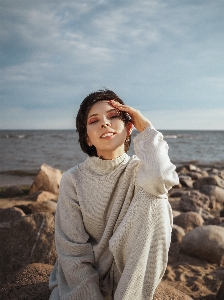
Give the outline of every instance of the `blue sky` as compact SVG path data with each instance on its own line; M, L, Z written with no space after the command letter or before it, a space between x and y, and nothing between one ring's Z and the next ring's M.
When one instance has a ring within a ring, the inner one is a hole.
M91 92L105 87L113 90L128 104L140 110L159 129L224 129L224 0L140 0L136 1L126 0L81 0L50 1L16 0L0 0L1 26L0 30L1 46L1 112L0 129L66 129L75 128L75 118L80 102Z

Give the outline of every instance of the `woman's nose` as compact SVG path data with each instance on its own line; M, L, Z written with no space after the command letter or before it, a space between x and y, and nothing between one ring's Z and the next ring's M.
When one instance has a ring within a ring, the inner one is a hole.
M101 125L101 128L106 128L111 126L110 122L106 119L104 119Z

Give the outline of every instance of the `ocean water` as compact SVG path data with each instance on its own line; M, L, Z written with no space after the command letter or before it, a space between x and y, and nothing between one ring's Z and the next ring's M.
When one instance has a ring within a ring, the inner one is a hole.
M0 186L5 186L15 184L30 184L37 173L41 164L45 163L55 168L65 171L81 162L85 160L86 156L81 150L78 141L77 133L73 130L0 130ZM172 162L177 166L188 163L192 163L203 168L213 168L224 169L224 131L194 131L172 130L161 130L165 139L169 145L169 155ZM129 151L129 155L134 155L133 142ZM132 139L139 132L133 131Z

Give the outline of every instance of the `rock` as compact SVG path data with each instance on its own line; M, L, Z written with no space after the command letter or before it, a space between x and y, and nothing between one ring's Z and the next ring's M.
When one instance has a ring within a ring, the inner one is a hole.
M192 172L187 172L186 175L187 176L191 177L192 180L197 180L205 176L209 176L208 175L207 171L206 173L202 172L190 171Z
M55 263L57 255L56 254L54 236L54 215L51 213L37 213L21 218L21 219L2 224L0 227L0 255L0 282L4 282L6 275L11 274L28 264L35 263L43 263L52 265Z
M224 179L224 171L223 170L213 169L209 169L207 170L209 175L217 175L221 178Z
M182 191L175 191L173 192L168 196L172 198L177 198L181 197L184 192Z
M51 293L48 286L49 277L52 270L53 266L45 264L36 263L30 264L20 269L15 273L11 276L9 278L7 283L3 285L2 290L2 294L4 295L4 299L27 299L31 300L42 299L49 299Z
M182 184L181 183L177 183L179 184L173 186L172 189L174 189L179 188L177 189L182 188Z
M6 197L15 197L19 196L23 194L22 190L17 186L15 185L16 186L11 186L5 190L4 195Z
M47 191L52 193L56 195L58 195L60 182L62 175L61 171L57 169L55 169L51 167L46 164L42 164L40 168L39 172L34 180L33 184L31 185L29 193L30 195L35 192L40 191Z
M183 238L180 244L180 248L183 253L212 263L216 263L224 266L224 228L218 226L212 225L208 225L204 226L197 227L187 233Z
M220 211L220 217L224 217L224 209Z
M37 202L42 202L50 200L57 200L58 198L58 196L50 192L44 191L36 191L38 192L33 192L35 193L30 194L29 199Z
M214 175L209 175L211 176L204 177L197 180L193 183L193 188L196 189L200 190L202 189L204 185L211 185L218 186L222 188L224 188L224 180L219 177L220 176Z
M183 212L193 211L197 212L202 215L203 218L206 219L213 216L209 214L211 200L210 199L207 195L203 194L198 191L192 190L193 191L188 191L182 194L180 201L180 210L185 211Z
M191 177L189 176L183 175L179 175L179 180L183 187L185 187L192 188L193 186L193 182Z
M175 217L174 216L173 222L174 224L179 226L184 229L185 232L187 232L191 230L196 227L201 226L203 225L204 221L202 217L199 213L191 211L190 212L182 213L179 215Z
M205 223L205 225L215 225L224 227L224 218L222 217L217 216L217 217L207 219Z
M25 214L21 209L14 207L10 208L0 208L0 223L8 222L14 220L20 219L21 217L25 216Z
M223 300L224 298L224 281L223 281L218 291L216 296L216 300Z
M175 217L179 215L180 215L181 212L176 210L172 210L173 217Z
M180 291L171 286L166 283L162 281L158 286L154 294L153 300L172 300L192 300L192 298Z
M192 164L188 164L186 165L177 167L176 170L177 173L185 173L189 171L194 171L201 172L201 169Z
M56 212L57 204L55 201L45 201L41 203L37 202L32 203L24 205L17 205L16 207L20 208L26 215L43 212L54 213Z
M179 226L174 224L172 228L171 242L175 243L178 242L178 243L181 242L182 239L185 234L185 233L184 229Z
M200 192L205 194L210 197L210 198L213 203L213 207L211 208L218 209L222 209L222 208L224 205L224 189L219 187L220 186L208 185L204 185L200 191Z

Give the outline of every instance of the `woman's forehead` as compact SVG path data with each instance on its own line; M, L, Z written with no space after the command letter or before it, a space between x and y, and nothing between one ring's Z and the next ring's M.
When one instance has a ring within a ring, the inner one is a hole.
M93 104L89 111L88 115L91 115L89 114L100 112L105 110L106 112L109 108L110 109L113 107L109 104L109 100L102 100L104 101L95 102L97 103Z

